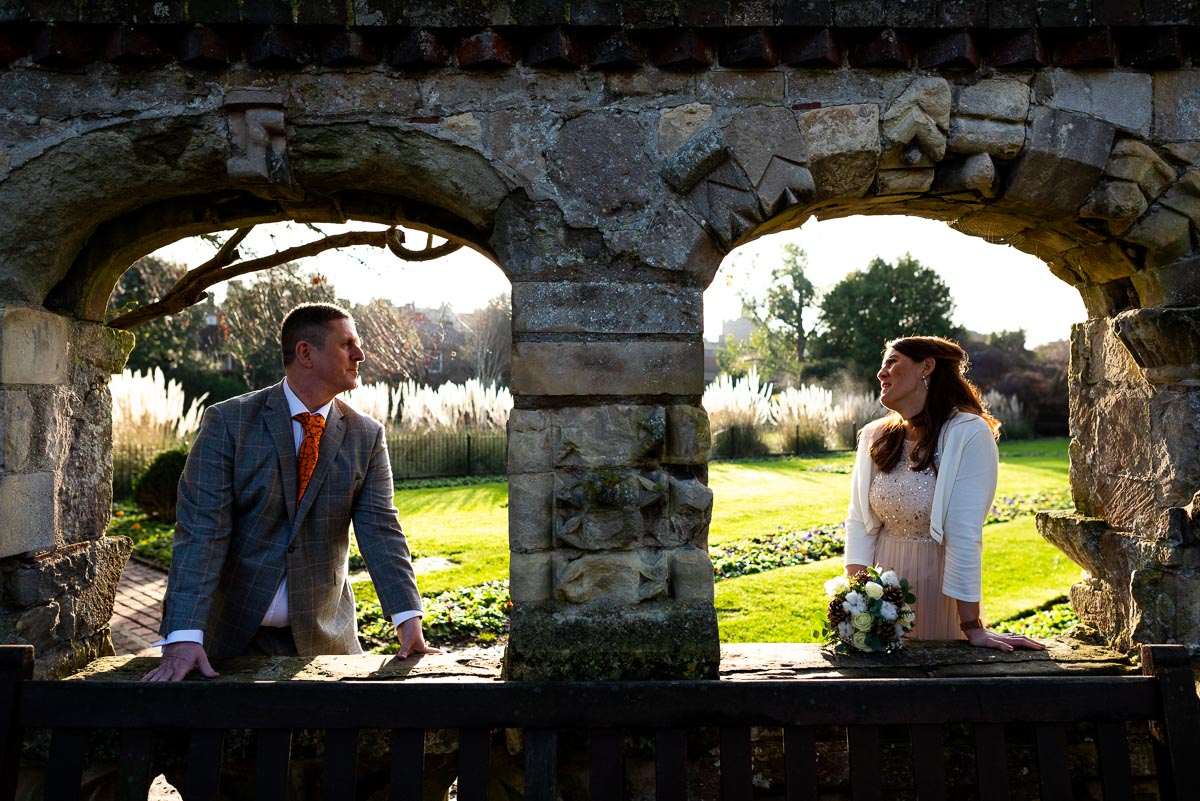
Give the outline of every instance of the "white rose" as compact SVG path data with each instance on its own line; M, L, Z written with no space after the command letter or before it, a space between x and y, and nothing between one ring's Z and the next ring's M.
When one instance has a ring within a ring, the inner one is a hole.
M880 609L880 616L886 621L891 622L896 621L898 615L898 611L896 607L893 603L886 601L882 601Z
M858 631L869 631L874 622L874 618L869 613L863 612L864 613L855 614L851 620L852 626Z
M872 599L878 599L882 597L883 593L883 587L879 584L873 581L871 582L867 582L864 589L867 596L868 596Z
M847 640L852 637L854 632L853 628L849 622L844 620L839 622L837 626L838 634L842 639Z
M854 647L862 651L869 652L870 650L866 642L867 638L866 632L860 631L856 631L853 635L851 641Z
M894 570L888 570L882 574L880 578L884 585L891 586L899 586L900 582L899 578Z

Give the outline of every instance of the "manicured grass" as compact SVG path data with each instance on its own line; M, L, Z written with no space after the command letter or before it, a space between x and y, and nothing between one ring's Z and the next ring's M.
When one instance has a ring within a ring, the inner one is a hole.
M806 529L842 520L848 501L851 451L808 457L715 463L710 466L710 484L715 496L710 545L747 540L778 528ZM400 519L416 557L441 557L454 563L451 568L421 574L417 579L423 595L508 578L508 496L504 481L461 486L407 488L395 493ZM767 571L716 583L716 601L723 642L809 641L824 615L824 581L841 571L841 559ZM1037 608L1062 595L1079 576L1079 568L1038 537L1032 515L990 525L985 528L984 614L993 621ZM1002 442L999 496L1032 495L1064 489L1069 483L1066 439ZM114 520L112 532L146 536L143 525L133 531L135 509ZM356 592L363 600L374 597L371 583L357 583Z
M395 495L401 523L415 556L439 556L456 563L456 567L422 574L417 578L422 594L433 595L448 589L508 578L508 495L506 482L495 482L471 486L400 490Z
M814 634L824 619L826 600L823 583L841 572L841 559L834 559L822 562L780 569L719 582L715 586L715 597L722 642L775 642L820 641ZM985 528L984 580L983 601L984 617L989 620L1000 620L1037 608L1066 593L1067 588L1080 578L1080 568L1037 535L1034 516L1025 516L1010 522L990 525Z

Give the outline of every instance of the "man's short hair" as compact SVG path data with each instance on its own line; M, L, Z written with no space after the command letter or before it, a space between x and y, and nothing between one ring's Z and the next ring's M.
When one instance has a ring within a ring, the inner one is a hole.
M294 359L296 347L300 341L309 341L323 350L326 337L329 332L328 323L336 320L345 319L353 321L352 315L345 309L334 304L324 303L305 303L295 306L286 316L281 327L280 340L284 367L288 366Z

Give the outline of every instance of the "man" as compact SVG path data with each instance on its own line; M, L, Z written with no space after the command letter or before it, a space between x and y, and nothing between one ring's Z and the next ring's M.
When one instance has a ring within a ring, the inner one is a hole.
M176 529L161 628L164 649L160 664L142 680L175 682L196 669L204 676L217 676L208 659L239 655L360 654L353 593L347 579L348 529L351 522L385 613L390 615L401 643L399 655L440 652L425 643L421 627L421 605L408 548L393 505L394 490L382 425L335 398L358 384L358 366L365 358L353 319L345 309L329 304L303 304L290 311L280 331L286 379L277 385L210 406L191 450L180 482Z

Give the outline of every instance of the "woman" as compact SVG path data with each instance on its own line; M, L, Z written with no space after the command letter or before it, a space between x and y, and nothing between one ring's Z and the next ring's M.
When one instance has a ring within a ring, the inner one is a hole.
M851 499L846 526L846 571L850 576L871 564L894 570L909 581L917 598L913 638L933 640L967 639L972 645L1010 651L1016 648L1040 649L1046 647L1031 638L988 631L981 622L982 527L997 491L999 422L985 411L977 388L964 377L969 361L961 346L940 337L908 337L888 342L879 373L881 403L893 413L868 425L861 431L851 485Z

